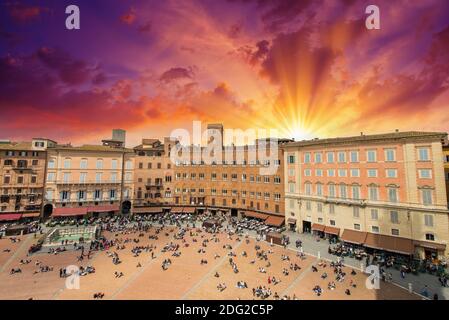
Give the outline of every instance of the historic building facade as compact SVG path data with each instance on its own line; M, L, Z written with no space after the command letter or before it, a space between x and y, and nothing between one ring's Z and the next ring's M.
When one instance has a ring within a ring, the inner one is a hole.
M321 235L338 236L350 243L407 254L415 254L422 257L447 254L449 243L448 206L445 186L442 141L447 135L442 133L407 132L396 132L391 134L365 135L345 138L319 139L290 143L283 146L284 151L285 173L284 177L285 194L286 222L290 228L302 232L313 232Z
M53 216L79 216L89 214L96 215L122 212L126 214L131 212L134 188L134 151L123 147L122 143L112 140L104 140L102 145L85 145L81 146L63 145L57 145L47 149L47 169L46 176L44 217Z
M254 145L238 146L229 146L223 147L222 159L208 164L201 160L198 154L204 154L204 148L191 146L188 152L187 160L176 163L174 168L173 197L175 205L185 205L196 206L200 208L207 208L213 211L219 210L230 213L235 216L240 215L251 216L265 220L270 216L277 216L284 217L283 151L280 147L287 140L280 140L276 145L276 159L272 159L272 164L257 157L260 141L256 141ZM263 171L271 165L274 169L268 173Z
M6 141L0 142L0 221L15 220L28 217L31 218L37 217L41 214L43 199L43 194L45 182L45 175L47 147L51 147L56 143L50 140L36 138L28 142L14 142Z
M448 202L449 205L449 144L445 144L443 148L444 158L444 170L446 185L446 191Z
M174 143L168 138L164 138L164 144L158 139L143 139L141 144L133 148L135 153L134 195L134 208L133 212L145 211L147 207L166 204L171 204L173 201L172 195L174 170L170 157L170 151Z

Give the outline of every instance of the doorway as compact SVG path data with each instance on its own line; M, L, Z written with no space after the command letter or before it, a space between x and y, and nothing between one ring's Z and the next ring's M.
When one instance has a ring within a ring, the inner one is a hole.
M303 233L311 233L311 222L307 221L303 221Z

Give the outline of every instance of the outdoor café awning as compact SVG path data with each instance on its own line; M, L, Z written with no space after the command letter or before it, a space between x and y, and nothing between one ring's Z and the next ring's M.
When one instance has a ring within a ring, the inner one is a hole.
M174 214L178 214L182 213L184 208L182 207L172 207L172 208L170 212Z
M111 205L93 206L89 206L87 211L90 212L103 212L118 211L120 207L119 207L118 203L117 205Z
M292 218L288 218L287 220L288 224L296 224L296 219Z
M8 213L4 214L0 214L0 221L12 221L19 220L21 218L22 214L20 213Z
M55 208L52 214L53 217L74 216L85 215L87 214L88 207L57 207L59 208Z
M265 220L269 217L268 216L267 214L260 213L253 211L245 211L245 217L255 218L263 220Z
M344 229L344 230L340 238L345 242L346 242L359 245L363 245L365 241L367 234L367 232L355 231L357 230Z
M446 245L444 244L436 243L428 241L424 241L416 240L413 242L415 246L417 246L430 249L441 251L445 251L446 247Z
M408 255L414 254L414 248L413 241L410 239L392 236L372 233L368 233L365 242L365 246L370 248L377 249Z
M315 231L319 231L324 232L325 226L321 224L315 223L313 223L312 226L312 230Z
M162 207L134 207L132 211L134 212L132 213L145 214L153 214L162 213L163 210Z
M280 227L281 226L284 224L285 219L284 217L276 216L271 216L271 215L265 220L265 224L266 224L270 226Z
M339 236L340 232L340 229L335 227L327 226L326 226L324 230L325 233L334 235Z
M22 218L31 218L38 217L40 216L40 212L25 212L22 214Z
M196 208L194 207L184 207L183 212L183 213L188 214L194 214L196 210Z

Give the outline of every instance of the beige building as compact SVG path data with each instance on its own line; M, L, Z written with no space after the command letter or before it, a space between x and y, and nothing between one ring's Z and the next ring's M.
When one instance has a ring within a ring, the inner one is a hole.
M29 142L20 142L0 141L0 221L8 221L17 220L21 218L35 218L39 217L42 209L43 193L45 181L46 151L47 147L52 147L56 142L46 139L36 138Z
M444 173L442 140L446 137L446 133L406 132L397 132L389 134L363 135L345 138L319 139L284 144L286 220L290 227L300 232L312 232L322 235L337 236L346 242L364 246L371 249L379 249L422 257L448 255L449 235L448 212Z
M96 216L102 214L109 214L121 212L125 214L131 212L134 183L134 151L123 147L124 141L111 140L103 140L103 145L85 145L81 146L63 145L56 145L48 149L45 194L44 216L82 216L89 214Z
M449 205L449 144L445 144L443 148L444 158L444 172L446 184L446 191L448 202Z

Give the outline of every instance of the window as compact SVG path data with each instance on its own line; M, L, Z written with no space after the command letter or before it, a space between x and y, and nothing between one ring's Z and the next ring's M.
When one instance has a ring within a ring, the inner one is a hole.
M45 198L50 201L54 200L53 199L53 190L49 189L45 191L47 192L46 193Z
M79 201L86 200L86 192L84 190L80 190L79 192L78 190L78 199Z
M288 175L291 176L295 176L295 170L291 168L289 168L288 171Z
M352 188L352 198L355 200L359 200L360 198L360 186L356 185L353 185Z
M367 171L367 175L369 178L373 178L377 177L377 169L368 169Z
M96 169L103 169L103 160L101 159L97 159L96 164Z
M65 183L69 183L71 178L71 174L69 173L63 173L63 182Z
M341 163L345 163L346 161L346 153L344 152L338 152L338 162Z
M395 152L395 150L393 149L385 149L385 161L389 162L393 162L396 161Z
M336 225L335 220L329 220L329 224L332 226L335 226Z
M376 209L371 209L371 220L378 220L378 210Z
M293 155L289 155L288 158L288 163L290 164L294 164L295 162L295 156Z
M379 233L379 227L377 226L372 226L371 229L373 233Z
M268 176L264 176L264 183L270 183L270 177Z
M334 163L334 153L332 152L328 152L327 155L327 162L330 163Z
M311 169L305 169L304 172L304 176L308 177L311 176Z
M346 177L347 175L347 170L345 169L339 169L338 172L338 176L341 177Z
M117 191L113 189L111 190L110 191L110 200L115 200L116 192Z
M368 150L367 153L367 162L375 162L377 161L377 157L376 150Z
M334 198L336 195L335 185L333 184L329 184L328 187L328 193L329 197Z
M435 240L435 236L434 235L430 233L426 233L425 238L427 239L425 240L433 241Z
M114 183L117 182L117 174L118 173L115 172L111 173L110 180L110 182Z
M102 198L102 191L97 189L97 190L94 191L94 199L97 200L101 200Z
M321 214L322 210L322 203L317 203L317 212L320 212Z
M310 163L310 158L311 156L309 152L308 152L304 154L304 163Z
M421 190L422 194L422 203L425 205L432 205L432 189L423 189Z
M316 169L315 172L315 176L320 177L324 176L323 175L323 170L321 169Z
M395 236L399 236L399 230L397 229L391 229L391 234Z
M397 169L386 169L386 177L389 178L397 178Z
M310 211L311 209L311 202L310 201L306 201L306 210Z
M118 163L117 159L112 159L111 162L111 169L116 170L118 167Z
M356 230L360 230L360 224L354 224L354 229Z
M48 162L48 168L52 169L55 168L55 159L50 159Z
M328 169L327 172L328 177L334 177L335 175L335 170L333 169Z
M81 159L80 164L80 169L87 169L88 165L88 160L86 159Z
M358 151L351 151L350 154L350 160L352 163L356 163L359 162L359 155Z
M295 191L295 183L291 182L289 184L289 191L290 193L294 193Z
M281 182L281 177L279 176L275 176L274 179L274 184L280 184Z
M55 180L55 173L51 172L50 171L47 175L47 181L52 182L56 181Z
M428 161L430 160L429 155L429 148L425 147L421 147L419 148L418 149L418 160L421 161Z
M351 177L360 177L360 170L358 169L351 169L350 171Z
M125 169L130 170L132 169L132 162L131 160L127 160L125 164Z
M345 199L347 198L347 186L343 184L341 184L340 187L340 198Z
M102 173L96 173L96 183L101 183L102 181Z
M377 201L378 199L378 187L373 185L368 187L369 191L369 199L373 201Z
M334 204L329 204L329 212L330 214L334 214L335 212L335 208Z
M394 203L398 202L398 195L397 188L395 187L391 187L389 188L388 189L388 195L389 201Z
M64 169L70 169L71 165L71 160L70 158L66 158L65 160L64 158L64 162L63 165Z
M70 193L67 191L63 191L60 193L60 197L61 201L67 201L70 197Z
M360 216L359 207L353 207L353 217L355 218L359 218Z
M294 209L295 206L294 199L290 199L289 201L289 205L290 209Z
M321 163L322 161L322 153L315 153L315 163Z
M432 170L430 169L420 169L419 168L418 173L419 178L424 179L431 179L432 177Z
M311 189L312 191L312 187L311 183L305 183L305 194L307 195L311 195L312 192Z
M424 220L425 226L429 227L433 227L434 226L433 219L433 215L427 214L424 215Z
M86 183L87 173L85 172L81 172L80 175L80 183Z
M391 223L395 223L395 224L399 223L399 221L398 212L396 211L390 211L390 219Z
M316 192L317 196L322 196L322 184L320 183L319 182L316 186Z

